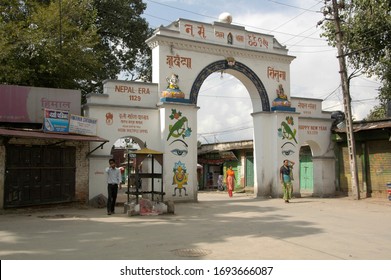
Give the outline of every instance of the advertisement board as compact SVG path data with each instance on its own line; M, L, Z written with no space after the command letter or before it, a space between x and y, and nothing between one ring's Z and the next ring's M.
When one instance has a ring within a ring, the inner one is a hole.
M48 109L44 108L44 123L43 128L44 132L61 133L68 133L69 131L69 112L67 111L62 111L58 110Z
M48 109L64 111L68 111L73 114L81 114L81 92L78 90L60 89L36 87L32 87L9 85L0 85L0 122L21 123L43 123L43 112L45 108Z
M69 120L69 133L85 135L94 136L98 135L97 134L97 119L80 116L71 114Z

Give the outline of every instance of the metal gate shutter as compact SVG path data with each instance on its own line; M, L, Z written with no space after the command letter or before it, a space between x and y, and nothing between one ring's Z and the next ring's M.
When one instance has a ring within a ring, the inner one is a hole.
M75 147L64 147L32 146L26 146L8 145L6 152L5 196L4 207L14 207L73 201L75 194L76 151Z
M391 181L391 144L387 139L382 141L374 141L368 142L369 171L369 179L368 177L369 191L372 192L387 192L387 188L386 184Z
M352 192L351 176L350 167L350 162L348 149L346 146L342 147L342 157L340 161L340 185L341 191L346 192ZM363 179L363 166L364 162L363 151L362 146L358 143L356 143L356 156L358 175L358 182L360 190L362 191L364 190Z

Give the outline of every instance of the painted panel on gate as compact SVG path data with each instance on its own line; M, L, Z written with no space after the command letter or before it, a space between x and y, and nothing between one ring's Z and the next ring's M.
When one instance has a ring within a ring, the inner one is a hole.
M294 120L292 116L287 116L281 123L279 128L278 129L278 137L282 139L282 144L280 150L282 155L286 157L288 157L292 155L297 152L297 146L298 142L296 137L297 131L295 127Z
M188 196L186 186L188 183L189 174L187 171L186 163L183 161L186 159L188 152L188 143L186 142L191 135L192 129L189 127L188 118L182 114L182 112L176 109L171 109L171 113L169 116L168 135L166 139L169 144L171 153L173 157L181 160L175 162L172 168L173 172L173 178L172 182L173 190L173 196L177 196L182 197L181 195Z

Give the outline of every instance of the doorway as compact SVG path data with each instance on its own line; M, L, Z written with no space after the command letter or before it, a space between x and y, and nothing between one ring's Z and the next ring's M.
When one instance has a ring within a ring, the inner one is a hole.
M311 149L309 146L302 146L300 150L300 168L299 172L300 176L300 192L303 193L313 193L313 165Z
M245 187L253 187L254 185L254 158L252 154L252 152L250 155L246 155L246 176Z

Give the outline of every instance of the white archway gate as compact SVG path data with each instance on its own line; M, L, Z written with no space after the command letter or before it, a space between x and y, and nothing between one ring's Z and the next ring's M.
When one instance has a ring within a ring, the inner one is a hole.
M282 192L279 181L279 168L286 158L298 163L300 146L299 113L291 106L290 89L290 64L294 57L288 55L287 49L279 44L273 36L247 31L244 27L233 25L227 20L210 24L181 19L167 26L158 28L147 42L152 50L152 71L153 83L145 83L118 81L105 81L103 95L90 95L85 106L85 115L98 119L98 135L106 139L117 139L123 137L136 137L145 141L150 149L164 152L163 176L166 199L179 200L197 200L197 98L201 85L210 74L217 71L223 71L236 77L246 88L251 98L253 109L252 113L254 129L254 188L257 196L280 196ZM103 171L109 158L111 146L95 151L90 161L90 197L100 193L105 194L105 181ZM294 192L299 194L299 184L294 182ZM298 169L294 169L294 178L299 178Z

